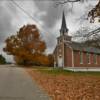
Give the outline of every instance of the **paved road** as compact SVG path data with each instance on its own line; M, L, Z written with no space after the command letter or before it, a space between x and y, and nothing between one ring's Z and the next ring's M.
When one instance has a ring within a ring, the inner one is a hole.
M51 100L46 93L37 86L37 85L31 78L26 71L22 68L7 66L1 66L0 64L0 100Z

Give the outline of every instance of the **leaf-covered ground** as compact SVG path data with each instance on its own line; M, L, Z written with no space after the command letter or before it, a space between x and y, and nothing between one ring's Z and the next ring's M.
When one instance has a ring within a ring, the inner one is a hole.
M56 70L40 69L35 69L31 68L26 70L28 71L28 72L37 83L38 84L50 95L53 100L100 100L100 73L76 73L64 71Z

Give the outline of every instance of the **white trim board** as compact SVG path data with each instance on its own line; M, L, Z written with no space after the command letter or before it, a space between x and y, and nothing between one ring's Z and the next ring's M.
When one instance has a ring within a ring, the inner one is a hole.
M73 67L75 68L71 67L67 67L63 69L66 70L78 72L78 71L85 72L87 71L92 72L100 72L100 67Z

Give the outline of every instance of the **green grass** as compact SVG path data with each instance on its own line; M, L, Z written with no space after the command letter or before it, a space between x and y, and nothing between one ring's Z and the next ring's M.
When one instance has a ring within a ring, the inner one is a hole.
M82 75L93 76L100 76L100 72L76 72L65 70L59 68L55 68L45 67L40 67L35 69L37 69L37 70L41 72L46 74L57 75L63 74L64 75L81 75L84 76Z

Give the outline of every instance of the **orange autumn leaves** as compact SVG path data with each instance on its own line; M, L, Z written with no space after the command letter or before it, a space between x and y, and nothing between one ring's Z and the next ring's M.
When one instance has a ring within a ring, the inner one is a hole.
M4 49L3 49L6 53L7 51L7 54L13 55L15 60L17 64L21 64L28 65L30 64L35 65L50 65L51 61L50 61L48 56L45 54L46 46L45 41L43 41L40 37L39 31L35 25L24 25L17 33L16 35L13 35L7 38L5 42L6 42L6 45Z
M88 17L90 18L90 22L93 23L94 23L96 17L97 18L98 18L99 23L100 21L100 0L98 0L98 2L96 6L90 11L89 10Z

